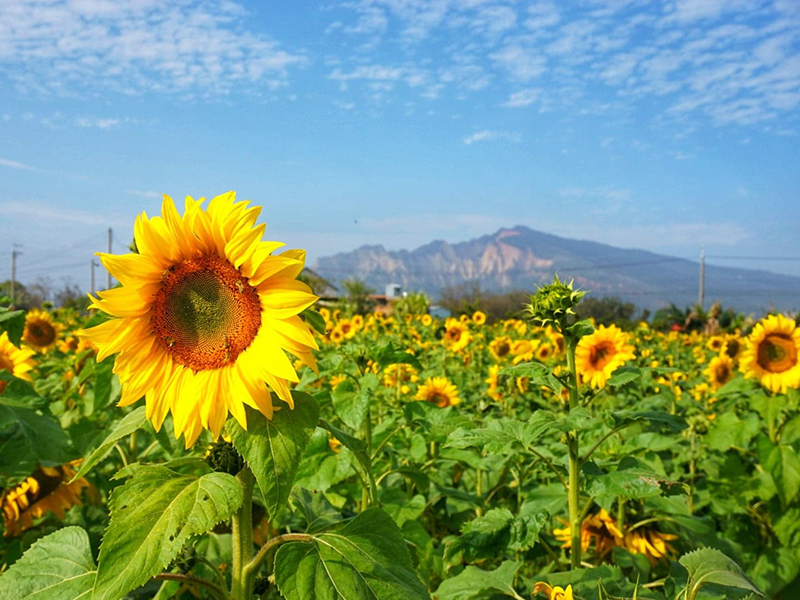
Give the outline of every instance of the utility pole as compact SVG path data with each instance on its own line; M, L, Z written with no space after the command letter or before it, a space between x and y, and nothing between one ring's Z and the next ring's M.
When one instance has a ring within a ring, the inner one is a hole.
M705 262L705 256L704 247L701 247L700 257L699 284L699 297L698 302L701 310L703 309L704 301L704 295Z
M112 228L108 228L108 253L111 254L112 252L112 238L113 240ZM112 278L109 270L107 273L107 289L111 289L112 285Z
M91 290L91 294L94 295L95 293L96 286L95 285L95 267L98 265L93 257L91 260L91 284L90 288Z
M17 248L22 247L18 244L12 244L11 265L10 293L11 307L13 308L15 301L15 292L16 270L16 260L18 255L22 254L22 252L17 250Z

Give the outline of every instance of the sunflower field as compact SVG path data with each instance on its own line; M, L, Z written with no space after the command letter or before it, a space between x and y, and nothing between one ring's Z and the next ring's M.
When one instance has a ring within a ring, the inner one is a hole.
M575 310L587 292L557 279L535 291L518 318L489 323L482 312L442 320L412 312L355 314L324 306L299 279L306 254L263 239L258 210L229 193L206 202L186 198L183 215L167 197L160 216L136 219L134 253L100 257L119 285L92 298L90 312L0 309L0 599L74 600L134 598L458 600L481 599L653 599L800 598L800 328L790 316L774 314L735 332L658 332L643 322L630 331L576 319Z

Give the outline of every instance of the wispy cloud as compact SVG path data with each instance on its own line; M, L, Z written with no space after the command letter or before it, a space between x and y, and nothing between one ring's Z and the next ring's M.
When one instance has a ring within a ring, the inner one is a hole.
M0 158L0 166L24 170L35 170L34 167L25 164L20 162L3 158Z
M149 92L176 92L204 94L228 94L234 86L279 88L287 82L289 69L307 61L302 53L285 50L272 38L248 29L248 12L239 4L229 0L213 0L201 3L184 0L24 0L20 2L0 2L0 66L19 89L29 92L95 95L109 89L126 94Z
M533 88L530 88L518 91L511 94L506 102L502 103L502 106L512 108L521 108L526 107L536 102L540 95L540 90Z
M469 135L463 138L463 143L467 145L471 145L478 142L498 141L499 140L514 142L519 142L521 139L521 134L514 132L491 130L482 130Z
M161 193L154 191L144 191L129 189L124 191L127 194L149 199L159 199L163 196Z
M56 208L50 205L34 201L5 201L0 203L0 212L26 219L55 223L71 223L94 226L107 226L111 225L123 227L130 226L130 219L125 218L99 214L95 212L88 212Z

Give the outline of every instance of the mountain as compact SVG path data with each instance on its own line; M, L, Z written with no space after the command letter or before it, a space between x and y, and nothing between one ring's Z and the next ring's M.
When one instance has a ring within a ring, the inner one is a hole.
M387 251L382 245L365 245L351 252L318 259L312 268L323 277L338 284L348 278L360 279L382 292L388 283L399 283L405 290L424 291L435 299L443 287L475 280L486 291L535 290L535 285L550 281L554 273L568 280L574 278L577 286L599 296L617 296L642 308L656 309L672 302L681 307L695 303L698 297L699 277L699 262L632 249L622 249L599 243L564 238L518 226L465 242L450 244L444 241L435 241L414 250ZM771 307L781 310L800 308L800 278L763 271L705 265L705 288L706 308L715 300L743 312L762 312Z

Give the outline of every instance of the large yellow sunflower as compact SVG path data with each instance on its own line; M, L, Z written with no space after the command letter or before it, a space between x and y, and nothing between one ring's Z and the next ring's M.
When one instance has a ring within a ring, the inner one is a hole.
M464 349L469 343L472 338L467 326L460 319L451 318L446 319L444 336L442 342L446 346L452 351L456 353Z
M28 372L36 366L32 356L36 353L32 350L18 348L9 340L7 332L3 332L0 336L0 371L8 371L15 377L29 381L33 381ZM0 394L2 394L6 387L6 381L0 381Z
M796 327L794 321L782 315L770 315L756 324L747 340L747 346L740 359L740 368L746 377L759 379L763 386L774 392L786 392L787 389L800 387L800 328Z
M55 322L49 313L38 309L32 309L26 314L25 325L23 336L23 341L36 350L42 352L46 352L56 346L61 325Z
M419 388L415 396L415 400L422 400L430 402L442 408L459 404L460 400L457 388L445 377L435 377L427 379L423 385Z
M17 536L33 526L33 519L44 516L48 511L52 512L60 519L64 519L66 509L81 504L82 489L91 487L84 477L69 484L76 473L73 468L81 462L75 461L58 467L41 467L21 483L7 492L0 501L0 511L3 515L5 529L4 536Z
M148 218L144 212L136 221L134 235L139 254L100 255L103 264L123 286L100 293L90 306L117 317L83 333L99 346L98 361L116 352L115 368L123 388L120 406L130 405L145 395L148 419L159 430L168 412L172 412L176 437L183 433L186 446L192 446L204 427L218 438L229 412L246 428L245 403L271 418L273 411L270 389L293 407L289 384L299 380L287 352L315 370L316 364L311 351L318 347L310 330L298 314L317 300L307 285L295 279L304 267L305 251L292 250L272 256L282 243L261 241L265 225L255 225L261 207L248 207L249 202L236 202L234 191L212 199L207 208L188 196L183 217L179 214L171 198L164 196L161 217Z
M628 336L615 325L607 327L600 325L592 334L582 337L576 348L576 368L582 379L583 383L588 383L594 388L603 387L613 371L635 357L633 345L628 344Z

